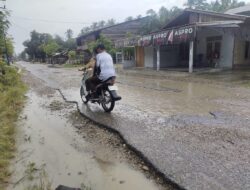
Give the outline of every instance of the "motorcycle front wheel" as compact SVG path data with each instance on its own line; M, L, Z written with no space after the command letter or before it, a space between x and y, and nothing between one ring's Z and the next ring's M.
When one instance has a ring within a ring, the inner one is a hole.
M86 104L87 103L86 94L87 96L86 91L87 93L86 89L82 86L81 85L80 94L81 98L84 104L85 103Z
M110 91L108 90L104 90L103 93L103 99L101 103L102 107L103 107L104 111L109 113L110 112L114 109L115 103L114 99L113 99Z

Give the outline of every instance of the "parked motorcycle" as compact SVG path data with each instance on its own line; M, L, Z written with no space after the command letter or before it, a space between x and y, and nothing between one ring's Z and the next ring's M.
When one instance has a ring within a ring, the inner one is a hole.
M88 94L86 90L86 87L85 82L90 76L89 72L85 70L83 73L83 76L81 84L80 93L81 98L83 102L83 103L87 104L89 102L93 103L97 103L100 105L101 105L105 112L111 112L114 108L116 100L117 101L121 100L121 97L117 95L118 88L115 84L115 77L112 77L98 85L96 88L96 92L91 94Z

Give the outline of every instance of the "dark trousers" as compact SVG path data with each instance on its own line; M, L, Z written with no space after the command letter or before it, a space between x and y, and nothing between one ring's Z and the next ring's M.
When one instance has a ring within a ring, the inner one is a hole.
M96 90L97 89L95 89L97 85L101 83L101 81L98 77L94 76L89 78L85 81L86 86L86 90L89 91L91 90L92 92Z

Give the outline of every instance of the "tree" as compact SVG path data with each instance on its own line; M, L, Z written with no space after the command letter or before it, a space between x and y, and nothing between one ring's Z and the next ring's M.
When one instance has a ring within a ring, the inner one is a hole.
M98 23L97 22L93 22L91 26L90 27L93 32L95 30L98 29Z
M157 13L152 9L150 9L146 11L146 14L149 16L157 16Z
M238 0L215 0L217 1L212 1L210 5L209 9L217 12L224 12L230 9L235 8L242 6L246 5L244 4L246 3L242 1L238 2Z
M71 51L68 52L68 55L69 59L75 59L76 57L76 51L71 50Z
M132 21L134 19L132 18L134 17L130 16L126 18L125 21Z
M84 35L88 33L102 28L111 26L117 23L116 22L114 19L110 19L106 22L107 21L102 20L98 22L94 22L89 26L83 27L78 35L79 36Z
M142 18L142 15L137 15L136 18L138 19Z
M54 38L55 42L60 46L62 46L60 47L64 46L64 42L65 43L62 37L58 35L55 35Z
M69 29L64 33L66 34L66 38L69 39L71 39L73 36L73 31L70 29Z
M98 25L98 28L102 28L105 27L106 22L102 20L103 21L99 21L97 25Z
M9 57L13 55L14 51L13 43L11 39L12 38L7 37L7 32L9 28L10 23L8 19L9 15L10 15L8 11L0 11L0 55L1 57L5 56L6 59L8 64L9 64Z
M23 51L19 54L18 58L22 60L27 61L27 55L25 51Z
M218 0L212 1L209 3L208 4L207 0L187 0L187 1L184 5L188 8L195 9L206 10L210 10L218 12L224 12L229 9L240 7L245 5L245 2L236 0Z
M111 26L116 24L116 21L113 19L109 19L106 24L106 26Z
M148 10L146 13L149 17L146 22L144 26L140 29L140 32L143 34L149 33L157 30L160 29L160 21L159 21L157 13L152 9Z
M14 49L13 42L12 38L7 38L6 41L6 47L8 55L8 56L13 57L14 53Z
M105 37L106 36L101 35L100 38L93 42L91 42L88 44L88 48L90 51L94 51L94 48L99 44L103 44L105 47L107 51L108 52L113 56L115 55L116 51L116 50L112 42L112 41Z
M54 38L49 34L43 33L39 33L33 30L30 34L30 39L25 41L24 41L23 45L26 47L23 53L27 53L29 57L29 59L31 59L39 61L45 61L45 58L52 55L53 53L57 52L61 52L76 49L77 45L76 46L76 41L72 37L66 40L65 40L60 36L55 34Z
M51 41L46 44L43 44L39 47L43 50L41 51L44 51L48 57L50 57L55 53L56 53L59 48L59 46L55 41Z
M188 1L184 4L187 8L194 9L207 10L209 6L209 5L206 0L186 0Z
M65 50L72 50L76 49L77 46L76 41L75 39L71 38L72 39L67 39L69 40L65 41L63 48Z
M158 14L160 23L162 24L160 25L166 24L166 23L170 16L169 15L169 10L163 6L159 9L159 10Z
M79 35L77 36L80 36L88 33L91 32L91 28L89 27L83 27L81 30Z
M30 40L26 40L23 44L26 48L25 47L25 52L29 55L30 59L37 60L35 59L45 61L46 55L44 51L40 48L41 45L46 43L49 40L50 36L49 34L44 35L40 33L39 33L34 30L30 34Z

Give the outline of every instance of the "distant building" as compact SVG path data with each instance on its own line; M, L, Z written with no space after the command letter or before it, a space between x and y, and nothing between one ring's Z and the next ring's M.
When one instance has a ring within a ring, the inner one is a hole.
M124 66L152 68L159 70L161 69L174 68L185 68L191 72L192 72L194 68L227 68L229 69L250 66L250 17L244 15L230 14L226 14L208 11L185 9L178 16L173 19L160 31L139 37L140 38L118 40L115 45L118 47L134 47L134 54L135 60L128 61L124 60Z
M66 63L69 58L68 55L68 51L64 51L62 52L58 52L54 54L53 54L51 58L48 58L47 62L51 64L62 64Z
M100 36L101 35L102 35L114 42L115 41L119 39L123 39L124 38L128 35L133 35L131 36L137 35L141 35L142 30L141 32L142 27L146 24L149 17L145 17L141 18L124 22L110 26L99 29L96 30L80 36L76 39L77 41L77 49L83 51L88 49L87 45L88 45L89 42L97 40Z

